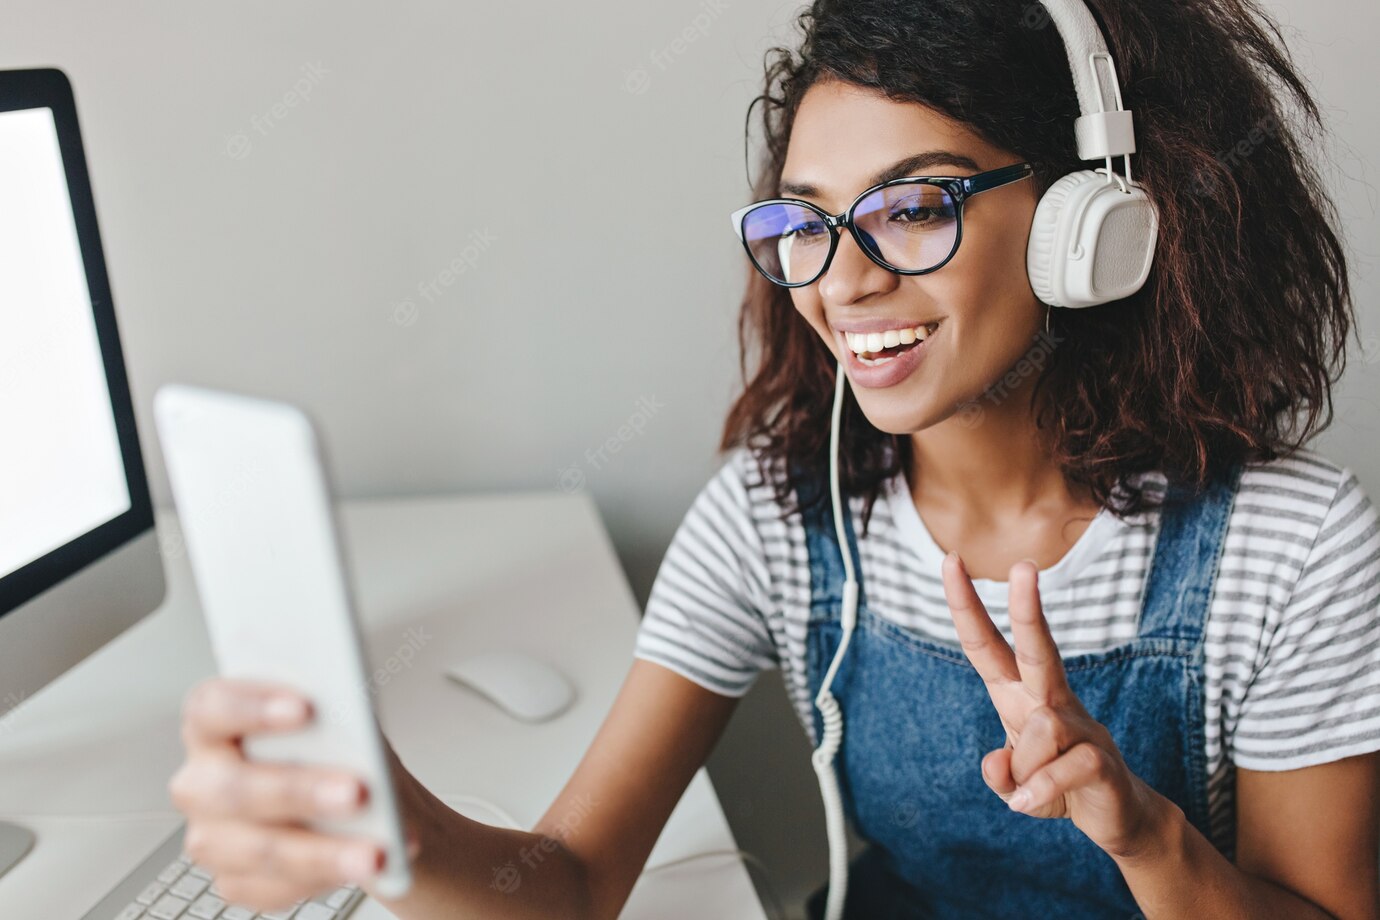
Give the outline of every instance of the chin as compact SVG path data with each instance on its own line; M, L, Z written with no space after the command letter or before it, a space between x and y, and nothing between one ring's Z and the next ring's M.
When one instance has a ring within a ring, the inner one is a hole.
M898 435L909 435L925 429L941 421L947 414L928 407L889 405L890 400L881 401L865 399L859 399L859 405L871 425L886 434Z

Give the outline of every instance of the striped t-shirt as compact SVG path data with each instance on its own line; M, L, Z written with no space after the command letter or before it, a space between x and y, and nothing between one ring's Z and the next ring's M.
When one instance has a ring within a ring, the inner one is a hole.
M1307 450L1288 458L1246 467L1233 508L1209 612L1204 646L1206 741L1214 838L1222 842L1234 820L1234 767L1279 772L1380 749L1380 516L1352 473ZM661 664L714 692L734 697L744 695L763 668L779 667L802 724L813 741L812 701L806 682L805 651L810 592L809 561L800 513L784 518L754 451L740 446L700 492L679 527L658 571L636 639L635 656ZM1143 588L1158 529L1158 509L1123 520L1103 508L1064 557L1039 573L1043 608L1060 651L1066 655L1108 649L1134 639ZM872 612L932 640L959 647L941 585L942 554L919 516L903 474L888 480L874 507L867 536L861 536L862 498L850 499L860 558L860 577ZM974 587L1003 635L1011 642L1006 582L974 578ZM1151 472L1140 479L1152 495L1163 494L1164 477ZM783 475L780 461L768 464L767 477Z

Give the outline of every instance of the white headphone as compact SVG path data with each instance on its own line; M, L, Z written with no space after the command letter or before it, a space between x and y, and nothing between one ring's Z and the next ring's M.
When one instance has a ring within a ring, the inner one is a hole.
M1054 307L1079 308L1102 304L1129 296L1141 288L1149 275L1158 232L1158 216L1142 187L1132 182L1129 156L1135 149L1132 113L1123 108L1116 72L1102 33L1083 0L1040 0L1060 33L1068 55L1081 112L1075 123L1078 156L1085 160L1105 159L1105 168L1072 172L1053 183L1038 202L1028 243L1027 268L1032 290L1041 301ZM1124 157L1125 177L1113 171L1112 158Z

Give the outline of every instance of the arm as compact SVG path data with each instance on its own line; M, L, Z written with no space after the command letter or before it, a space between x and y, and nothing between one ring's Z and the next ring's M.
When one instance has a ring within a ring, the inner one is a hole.
M612 708L571 779L532 833L495 828L465 818L444 805L393 759L400 796L415 858L413 887L406 897L384 903L403 920L444 917L527 918L614 918L628 896L670 812L716 742L737 700L713 693L659 665L635 659ZM367 792L354 776L318 767L248 762L239 744L246 734L300 729L311 716L303 701L284 690L246 682L217 679L200 684L188 698L183 723L189 757L170 783L174 803L189 816L186 844L189 855L215 873L218 888L228 900L261 910L279 909L311 894L351 881L367 889L383 855L372 841L317 833L304 826L312 818L345 816L361 806ZM522 874L518 885L496 884L494 869L511 864Z
M737 702L758 671L774 663L774 645L761 614L771 604L760 537L755 531L745 481L746 453L740 453L704 488L672 540L641 621L634 661L609 713L570 780L532 832L500 829L462 817L431 794L393 757L394 772L414 858L414 888L388 905L403 920L474 917L614 918L626 900L670 812L720 736ZM348 880L368 885L382 855L370 841L313 833L303 823L319 816L351 814L365 793L359 781L336 770L245 762L238 742L248 733L299 729L310 716L304 701L277 688L213 679L190 695L183 725L189 757L172 782L173 801L189 816L186 848L216 874L218 887L233 901L270 910ZM677 663L714 677L709 690L678 673ZM270 718L271 699L281 700L277 719Z
M410 778L406 791L410 812L416 816L420 853L414 865L417 883L409 897L386 905L403 920L453 916L461 904L476 917L533 918L615 918L629 895L669 815L722 732L738 700L710 692L662 666L636 659L609 713L571 778L531 833L489 827L458 815ZM518 874L500 883L494 871L505 866Z
M1367 754L1317 766L1275 773L1237 770L1238 841L1236 866L1227 860L1167 800L1157 796L1156 817L1144 839L1122 855L1113 855L1147 918L1194 916L1230 918L1337 918L1341 920L1376 920L1380 915L1380 843L1377 805L1380 801L1380 755Z

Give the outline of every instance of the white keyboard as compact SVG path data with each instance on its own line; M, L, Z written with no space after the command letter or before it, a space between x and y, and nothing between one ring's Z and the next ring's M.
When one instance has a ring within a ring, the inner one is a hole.
M217 892L211 874L192 862L182 851L183 828L179 828L81 920L342 920L350 915L364 896L358 887L346 886L299 903L287 909L265 913L227 903Z

